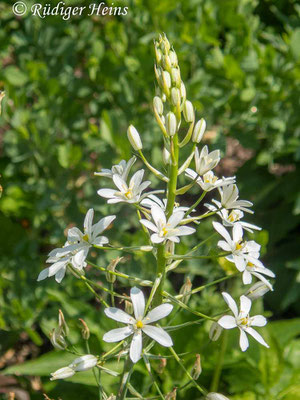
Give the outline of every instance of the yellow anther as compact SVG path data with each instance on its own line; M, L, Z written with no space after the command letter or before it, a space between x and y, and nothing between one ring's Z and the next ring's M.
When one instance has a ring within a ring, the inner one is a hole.
M236 250L239 250L243 248L244 244L241 240L240 242L236 243Z
M142 329L144 325L142 321L140 319L138 322L137 320L136 326L138 329Z
M252 268L256 266L252 263L250 262L249 262L248 261L247 266Z
M242 318L241 321L242 326L243 325L247 325L248 323L248 318Z
M163 236L166 236L168 232L168 230L164 227L163 229L162 227Z
M132 196L132 192L129 188L125 193L125 197L129 199L130 199L134 196Z
M89 239L88 234L84 234L86 235L83 235L82 239L87 242L89 241Z

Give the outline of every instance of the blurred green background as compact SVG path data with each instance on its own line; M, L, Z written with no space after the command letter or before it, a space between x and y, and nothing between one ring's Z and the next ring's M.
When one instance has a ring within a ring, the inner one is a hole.
M92 332L91 347L98 354L109 348L100 341L104 331L113 325L103 317L102 308L75 278L69 276L59 285L52 279L37 284L36 280L50 250L63 244L65 229L73 224L81 227L87 208L94 207L97 219L103 214L120 212L118 223L108 234L114 243L129 244L133 237L137 244L142 243L134 213L125 206L109 206L95 193L101 186L106 187L106 181L93 176L93 172L130 157L131 149L126 137L127 126L132 122L141 133L146 155L160 169L162 138L151 110L152 99L155 91L153 65L154 60L153 39L164 31L177 52L188 99L194 103L198 116L207 119L208 133L205 137L211 148L220 148L224 158L218 170L218 174L236 175L241 197L254 202L255 214L247 219L264 228L255 238L263 245L263 262L276 273L275 291L265 296L265 308L271 321L263 331L272 348L267 351L253 343L245 355L238 350L236 337L231 334L219 390L237 400L274 399L290 400L300 399L300 345L299 292L300 272L300 172L300 3L293 0L195 0L183 1L173 0L147 1L137 0L113 3L129 7L128 16L74 17L65 22L59 17L35 18L28 14L18 18L13 15L10 2L0 2L0 90L5 90L0 119L0 163L2 194L0 202L0 269L0 367L3 373L0 377L0 398L6 399L9 391L15 391L18 400L40 399L45 391L51 399L77 399L98 398L91 374L77 374L69 381L49 382L49 373L68 363L72 356L52 350L47 335L56 324L58 307L62 309L72 330L71 340L81 346L78 318L85 318ZM209 345L207 333L210 325L173 333L178 352L197 351L202 356L203 370L198 382L209 387L220 344ZM225 274L219 266L191 262L170 282L171 290L178 290L187 274L199 284ZM209 290L191 301L191 306L212 314L221 309L219 289ZM153 277L149 262L153 263L151 256L140 255L128 260L123 270L147 278ZM158 375L165 393L183 382L181 373L170 360L167 370ZM144 369L138 365L133 381L137 388L150 382ZM195 399L198 395L192 387L178 393L178 398ZM101 265L106 265L112 254L92 254ZM207 237L211 229L209 224L200 225L198 239ZM176 323L187 321L192 315L181 313ZM190 204L197 194L195 190L182 201ZM115 390L113 379L104 377L111 391ZM184 358L189 369L195 358L191 355ZM90 2L67 1L67 5L86 5ZM125 292L126 282L120 282L119 291ZM94 274L96 278L105 282L105 277ZM241 287L235 287L236 293L241 293ZM188 242L183 240L182 251Z

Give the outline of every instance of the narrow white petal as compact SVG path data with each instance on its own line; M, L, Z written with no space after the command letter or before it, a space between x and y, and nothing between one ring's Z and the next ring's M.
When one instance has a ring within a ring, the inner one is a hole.
M113 198L116 191L113 189L108 189L104 188L106 189L101 189L97 191L97 194L102 197L107 198Z
M168 225L171 229L176 227L180 222L183 218L185 213L182 211L174 211L174 212L170 217L168 221Z
M142 329L144 333L145 333L161 345L165 347L169 347L173 346L173 342L169 334L161 328L150 325L145 325Z
M256 315L251 318L251 325L261 327L265 326L267 323L267 321L265 317L261 315Z
M166 239L162 237L161 237L156 233L155 233L151 235L151 241L154 243L161 243Z
M225 315L218 320L218 324L224 328L227 329L231 329L237 327L236 319L233 316Z
M246 315L248 315L251 308L251 304L252 304L251 300L246 296L242 295L240 298L240 312Z
M103 236L99 236L94 239L93 238L92 244L96 246L102 246L108 243L109 243L109 241L107 237Z
M154 232L158 232L158 228L151 222L145 219L141 219L140 222L141 223L146 227L152 231Z
M56 272L55 279L57 283L61 283L61 282L65 275L66 269L66 267L63 267L65 268L61 268L57 273Z
M70 228L67 233L68 235L68 242L76 242L81 240L83 235L81 231L76 227L72 227L74 228Z
M166 217L163 209L158 206L154 205L153 206L151 209L151 213L154 221L157 226L163 225L166 224Z
M240 241L243 237L243 230L241 224L237 223L235 223L233 227L233 240L235 243Z
M233 260L235 264L237 269L241 272L243 272L245 270L246 266L246 262L243 256L241 256L233 255Z
M230 244L232 243L231 237L230 236L228 232L223 226L223 225L217 222L213 222L213 226L216 231Z
M111 330L104 334L103 339L106 342L112 343L113 342L117 342L123 340L129 336L133 333L133 331L130 327L126 326L128 327L124 327Z
M238 309L236 303L232 297L227 293L226 292L222 292L222 295L225 301L226 302L233 313L235 317L238 317Z
M143 318L145 309L145 298L143 293L139 288L135 287L132 287L130 291L130 295L134 311L134 313L136 320L139 320Z
M193 234L196 230L197 229L186 226L181 226L177 228L178 232L176 232L176 234L177 236L181 236Z
M170 239L168 240L175 242L175 243L179 243L180 241L179 237L175 236L171 236L167 238Z
M49 268L46 268L44 269L40 272L38 276L37 281L40 281L46 279L49 275L48 276L49 270Z
M142 181L144 173L144 170L142 169L138 171L132 176L132 177L130 181L129 186L131 189L135 188L135 189L139 187Z
M92 228L92 233L94 238L96 237L105 230L106 230L109 225L113 222L116 217L115 215L111 215L103 218L96 223Z
M120 175L114 174L113 177L113 181L117 187L120 191L121 192L126 192L128 189L128 187L126 183Z
M134 318L122 310L115 307L104 308L104 314L105 312L106 316L116 321L124 323L133 324L134 322Z
M256 340L261 344L266 347L269 348L269 346L264 340L261 335L252 328L246 328L246 332L249 334Z
M245 334L244 330L240 329L240 339L239 341L241 350L244 351L246 351L249 345L249 343L246 333Z
M229 244L225 241L223 240L219 240L217 244L219 248L220 247L222 250L226 251L230 251L232 250Z
M138 362L141 357L142 347L142 333L139 329L138 331L134 333L131 343L130 348L130 358L134 364L135 363Z
M163 318L170 314L174 306L168 303L164 303L166 304L162 304L156 307L147 314L143 321L144 324L148 324L154 322Z
M244 270L242 277L243 281L244 284L246 285L251 283L252 281L252 277L251 273L247 270Z
M84 222L84 229L85 233L87 233L90 237L91 235L92 227L92 223L94 215L94 211L91 207L91 209L89 209L85 217Z

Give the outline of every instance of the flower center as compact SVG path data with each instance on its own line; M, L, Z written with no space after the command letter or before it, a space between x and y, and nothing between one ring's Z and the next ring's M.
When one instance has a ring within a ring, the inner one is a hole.
M132 199L133 195L131 190L129 189L124 193L126 194L124 194L127 199Z
M165 226L164 228L163 226L162 230L163 236L166 236L168 233L168 231Z
M255 266L253 263L249 262L247 263L247 267L254 268Z
M237 242L236 245L236 250L240 250L244 247L245 243L241 240Z
M82 239L87 242L89 241L89 239L88 234L84 234L86 235L83 235Z
M145 326L144 325L142 321L140 320L138 320L136 324L136 328L141 329Z
M237 221L241 218L233 211L229 214L228 219L230 222L234 222Z
M242 318L240 321L241 325L247 325L249 321L249 319L247 318Z

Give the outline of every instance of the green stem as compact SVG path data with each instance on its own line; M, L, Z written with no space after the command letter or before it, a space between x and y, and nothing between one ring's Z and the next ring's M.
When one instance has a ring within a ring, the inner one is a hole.
M170 167L169 179L168 186L168 196L166 210L167 218L169 218L172 214L175 201L177 185L178 169L179 148L178 145L178 134L176 133L173 138L171 142L171 151L172 161Z
M212 392L217 392L222 369L227 346L228 338L228 331L224 330L223 336L221 344L221 348L219 352L218 353L218 360L217 364L215 368L213 377L210 390Z
M186 212L184 216L184 218L188 216L191 211L200 203L205 196L207 192L205 191L203 191L203 192L199 198Z
M129 381L132 371L134 365L128 356L127 358L124 362L124 366L120 381L120 385L118 393L116 397L116 400L123 400L126 398L127 388L127 382Z
M157 247L157 266L156 277L161 276L160 282L158 286L155 294L153 298L153 306L157 306L161 304L163 298L161 293L163 289L166 272L166 264L165 249L165 245L160 243Z

